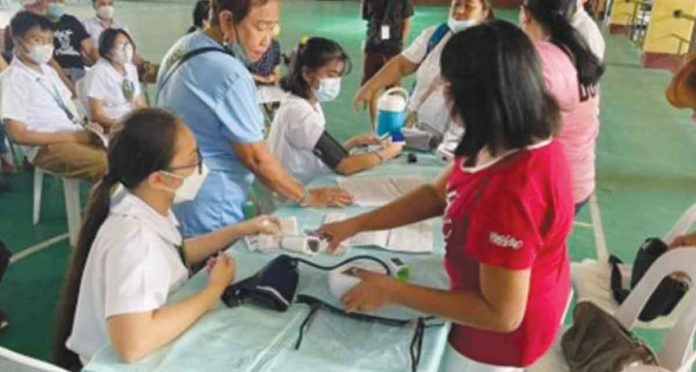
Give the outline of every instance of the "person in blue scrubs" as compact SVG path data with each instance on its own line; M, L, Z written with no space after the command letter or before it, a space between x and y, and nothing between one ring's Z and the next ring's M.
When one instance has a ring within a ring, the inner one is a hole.
M158 78L158 105L174 111L191 127L210 172L195 200L175 206L174 211L181 224L185 236L203 234L244 219L243 206L255 177L276 194L306 207L344 206L352 203L352 195L336 188L305 189L301 183L288 174L271 154L263 138L263 117L257 98L256 86L247 66L259 60L270 46L273 35L279 24L280 0L211 0L211 21L208 27L185 36L175 43L163 59ZM203 48L213 49L186 59L186 54Z

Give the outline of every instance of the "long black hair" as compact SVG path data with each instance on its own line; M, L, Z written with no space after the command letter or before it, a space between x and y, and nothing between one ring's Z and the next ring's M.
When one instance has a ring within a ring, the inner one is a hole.
M191 33L197 30L203 28L204 21L209 20L210 18L210 0L198 0L195 5L192 14L193 25L188 29L187 33Z
M576 9L575 0L524 0L523 6L540 25L548 30L551 42L569 54L578 72L579 83L585 88L589 88L597 84L604 71L604 66L597 56L592 52L582 35L572 26L571 21Z
M441 74L447 84L446 93L451 104L453 117L463 120L466 129L455 154L466 157L468 166L475 164L477 154L486 147L494 157L503 151L528 146L538 140L547 138L557 131L560 114L557 103L545 88L538 56L529 38L516 26L506 21L492 20L454 35L443 49L441 60Z
M128 32L123 29L118 29L110 28L103 31L99 37L98 46L98 52L101 57L108 60L108 61L113 62L112 57L112 52L116 39L118 35L122 35L126 37L129 41L132 46L134 51L136 47L132 38Z
M174 157L176 142L176 131L181 124L176 116L162 109L148 108L135 111L125 118L122 128L116 132L109 145L108 154L109 171L92 190L79 236L77 246L73 253L61 303L54 349L54 357L56 364L69 369L80 369L80 363L76 354L66 348L65 343L72 331L82 275L90 250L99 230L109 214L111 190L119 183L130 190L138 186L153 172L166 169Z
M322 67L335 60L339 60L345 64L343 75L349 74L352 68L352 64L350 58L343 48L336 42L332 40L320 37L313 37L300 44L291 59L288 74L282 78L280 83L283 90L290 92L300 97L307 99L310 95L311 88L303 75L304 68L314 71Z

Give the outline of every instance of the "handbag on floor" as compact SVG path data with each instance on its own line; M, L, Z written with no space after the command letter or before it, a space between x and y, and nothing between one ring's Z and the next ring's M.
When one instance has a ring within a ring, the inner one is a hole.
M588 301L577 303L575 308L573 325L562 336L561 344L564 356L572 372L618 372L629 366L640 365L658 366L657 357L647 344L633 335L630 331L624 328L619 321L593 303Z

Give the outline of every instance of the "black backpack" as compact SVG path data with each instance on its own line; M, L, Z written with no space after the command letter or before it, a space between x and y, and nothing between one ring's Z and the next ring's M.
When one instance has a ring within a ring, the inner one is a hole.
M645 306L639 316L639 320L644 321L651 321L660 316L669 315L674 309L689 289L689 284L685 282L676 280L670 277L666 277L660 283L648 300ZM642 244L637 253L632 269L630 286L632 290L655 261L668 250L667 244L658 238L649 238ZM615 300L621 305L628 296L631 291L622 287L621 273L618 265L623 262L617 257L611 254L609 261L612 266L611 281L611 289Z

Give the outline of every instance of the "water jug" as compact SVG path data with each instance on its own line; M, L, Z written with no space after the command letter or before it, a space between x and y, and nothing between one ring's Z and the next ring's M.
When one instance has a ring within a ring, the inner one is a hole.
M406 117L406 108L409 97L408 93L404 88L398 87L394 87L384 92L378 100L377 109L377 120L376 133L379 138L385 135L397 136L401 136L401 130L404 124Z

